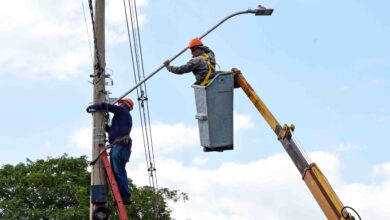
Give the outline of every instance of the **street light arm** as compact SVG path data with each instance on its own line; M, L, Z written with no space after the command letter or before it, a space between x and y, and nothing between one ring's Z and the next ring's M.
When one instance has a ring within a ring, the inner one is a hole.
M217 24L210 29L205 33L198 38L202 39L219 26L229 19L233 17L238 15L243 14L253 13L253 10L252 9L248 9L248 10L237 12L228 16L222 20Z
M201 39L203 38L218 27L219 26L227 20L235 16L243 14L255 14L256 16L265 15L271 15L273 11L273 9L267 9L262 6L258 6L258 8L254 9L249 9L247 10L234 13L228 16L222 20L217 24L209 30L206 33L199 37Z
M258 8L254 9L249 9L247 10L234 13L228 16L222 20L217 24L210 29L205 33L199 37L201 39L208 35L211 32L227 20L235 16L242 14L255 14L256 16L265 15L271 15L273 11L273 9L268 9L264 7L259 5ZM121 99L123 98L129 94L137 88L144 83L162 69L164 68L164 65L160 66L160 67L150 74L148 76L138 83L132 88L125 93L117 99L112 102L111 101L111 105L116 103ZM169 58L170 62L174 60L186 51L188 49L187 47L182 50L176 55L170 59Z

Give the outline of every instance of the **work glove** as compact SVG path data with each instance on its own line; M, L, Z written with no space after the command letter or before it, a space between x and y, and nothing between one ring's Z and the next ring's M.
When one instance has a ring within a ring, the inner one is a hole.
M170 65L170 60L169 59L165 61L164 61L163 65L164 63L164 67L165 65L166 67Z
M90 106L89 105L86 109L87 112L90 113L96 112L96 109L95 109Z

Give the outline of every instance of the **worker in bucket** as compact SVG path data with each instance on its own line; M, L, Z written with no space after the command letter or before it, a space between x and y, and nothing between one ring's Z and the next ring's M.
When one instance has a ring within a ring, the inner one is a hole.
M131 204L131 192L129 188L127 173L125 167L130 158L132 145L132 140L130 137L130 133L132 126L132 117L130 111L133 109L134 103L130 98L125 98L118 101L118 105L109 104L104 102L94 104L87 107L87 112L90 113L97 111L106 111L110 112L114 114L112 121L111 126L106 125L106 131L108 132L109 142L111 146L110 155L110 161L119 189L122 199L123 203L127 205Z
M193 38L189 43L188 47L191 51L192 55L192 59L191 59L185 64L181 66L170 66L170 60L167 60L163 63L167 70L172 73L182 75L180 74L188 73L192 71L195 76L196 80L194 84L204 86L215 76L215 64L216 66L215 56L212 50L207 47L203 45L202 41L198 38Z

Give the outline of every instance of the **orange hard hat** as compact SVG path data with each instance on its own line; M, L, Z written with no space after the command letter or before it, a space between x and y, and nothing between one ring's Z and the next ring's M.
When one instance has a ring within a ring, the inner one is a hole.
M196 38L192 39L189 43L188 48L196 47L197 46L201 46L203 45L202 41L198 38Z
M125 102L130 106L131 106L131 109L129 110L132 110L134 106L134 103L132 99L128 98L125 98L118 101L119 106L120 105Z

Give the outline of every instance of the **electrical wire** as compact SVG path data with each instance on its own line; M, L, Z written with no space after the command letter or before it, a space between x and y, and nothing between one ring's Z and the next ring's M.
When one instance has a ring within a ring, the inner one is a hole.
M148 103L147 88L146 83L142 83L137 89L137 94L139 105L139 111L142 131L142 135L145 154L145 158L147 167L149 184L157 195L158 191L158 185L156 169L155 162L153 141L152 136L152 132L150 120L149 101ZM137 8L135 0L128 0L128 4L129 16L127 13L126 1L123 0L123 4L125 13L130 52L135 83L137 84L142 78L145 79L145 75L140 34L139 27ZM158 219L158 198L156 195L155 205L154 210L155 218ZM130 32L129 21L128 17L130 18L131 30L131 35Z
M87 36L88 38L88 42L89 44L91 59L93 65L93 54L91 44L89 33L88 28L86 16L84 2L83 4L83 0L81 0L83 12L85 23Z
M141 122L142 133L146 160L147 168L149 175L149 183L151 187L155 190L158 188L158 184L156 175L155 160L154 156L153 143L151 133L150 115L147 95L146 84L142 84L137 90L137 95L139 103L139 111ZM128 1L129 14L128 16L126 2L127 1L123 0L123 4L125 13L127 28L129 42L129 46L132 63L132 67L134 75L134 79L136 83L143 77L145 77L144 69L140 36L137 11L135 2ZM131 24L131 35L130 32L130 26ZM129 19L130 17L130 24L129 23Z
M133 1L133 12L133 17L135 21L136 22L131 22L136 25L136 27L132 27L135 33L135 37L133 34L133 39L137 38L138 42L136 41L134 42L138 45L139 51L140 60L139 67L140 72L142 72L142 77L145 78L144 64L143 61L142 50L141 39L140 35L138 17L136 1L134 0ZM142 109L145 111L146 108L146 114L144 113L144 119L147 123L146 129L149 128L149 131L146 132L147 137L147 142L148 140L147 146L151 148L149 150L151 153L150 160L154 163L150 165L156 164L155 163L154 154L154 150L152 138L152 134L150 120L149 103L146 99L146 106L147 107ZM145 93L145 97L147 98L147 90L146 83L143 84L143 88ZM157 183L157 176L155 179L155 183L156 187L155 188L158 186ZM151 172L151 175L155 175L156 177L156 172ZM152 171L155 171L155 167L151 167ZM130 4L132 2L129 0Z
M135 64L134 57L135 56L133 51L132 40L131 38L129 25L127 11L126 2L127 1L123 0L124 5L125 15L127 27L128 36L129 42L129 46L131 58L132 67L134 76L134 79L137 84L138 80L136 72L137 72ZM144 140L145 137L144 136L145 132L144 131L144 126L141 108L140 107L138 108L141 121L141 126L143 139ZM147 166L148 166L149 162L149 158L147 155L147 151L146 142L144 141L143 141L143 142L145 154ZM139 92L140 94L140 90L138 89L136 90L137 96L138 97L140 97ZM149 180L149 184L151 187L152 183L150 177Z
M95 60L94 67L96 71L97 69L97 75L99 79L98 81L100 81L100 79L103 72L104 74L104 69L102 65L101 66L100 54L98 50L97 43L96 31L94 18L93 9L92 0L88 0L90 12L93 34L94 45L95 51ZM94 82L95 85L98 82Z
M137 27L138 43L140 50L140 56L142 71L143 78L147 77L145 75L143 58L142 53L142 47L140 34L139 27L137 8L136 1L134 1L135 15L136 23ZM151 126L150 121L149 102L146 102L147 108L147 118L150 136L150 141L152 153L153 158L152 159L154 164L155 164L154 151L154 147L153 143ZM146 82L144 83L145 87L145 94L147 98L147 91ZM156 187L158 188L157 175L155 171L156 183Z
M151 153L152 157L149 156L149 160L153 161L151 162L148 170L154 181L155 185L155 186L152 187L157 195L158 189L158 181L155 162L154 149L150 119L149 103L147 99L146 100L146 110L147 112L145 120L147 121L148 125L145 129L149 128L149 130L147 134L149 133L150 137L151 138L146 140L150 140L150 145L149 145L149 141L147 145L151 147L149 148L149 153L151 149ZM134 0L134 12L135 16L136 32L138 40L139 51L140 53L141 68L143 79L145 79L144 62L143 63L142 47L141 38L139 28L138 16L137 9L136 0ZM155 214L156 220L158 217L158 201L155 201ZM145 96L148 97L147 93L147 89L146 82L144 84ZM153 173L155 178L153 179ZM154 198L158 199L158 196ZM145 111L145 108L142 109ZM145 112L144 115L145 117Z

